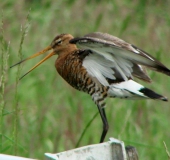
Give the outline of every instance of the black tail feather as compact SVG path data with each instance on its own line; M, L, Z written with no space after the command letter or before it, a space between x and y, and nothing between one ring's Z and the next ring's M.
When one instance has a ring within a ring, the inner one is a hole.
M165 97L156 93L153 91L147 88L143 88L139 90L141 92L146 96L152 99L158 99L163 101L167 101L169 100Z

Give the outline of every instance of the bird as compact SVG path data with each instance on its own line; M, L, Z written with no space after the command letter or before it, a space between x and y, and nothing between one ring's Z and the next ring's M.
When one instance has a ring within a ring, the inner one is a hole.
M148 88L138 83L135 79L137 78L146 82L151 82L151 79L147 73L145 69L150 69L154 71L160 72L166 75L170 76L170 70L158 60L139 48L134 45L127 42L119 38L106 33L96 32L87 34L82 37L74 37L70 34L60 34L56 36L48 47L21 61L10 67L15 66L35 57L40 55L50 50L53 51L33 67L25 74L20 78L22 78L33 70L45 61L54 55L58 55L58 56L55 62L55 67L60 76L74 88L80 91L85 92L91 96L93 100L97 107L101 117L103 125L102 133L100 139L100 143L103 143L109 128L107 117L105 111L106 104L105 99L107 98L111 98L130 99L134 100L141 99L151 99L155 100L168 101L167 97L163 96Z

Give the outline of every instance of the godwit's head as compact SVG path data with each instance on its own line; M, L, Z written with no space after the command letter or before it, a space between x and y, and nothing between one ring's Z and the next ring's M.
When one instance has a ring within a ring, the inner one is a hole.
M74 44L69 43L70 40L74 38L72 35L68 34L59 34L61 35L57 35L48 47L47 47L41 51L37 53L36 53L29 57L19 62L12 66L11 67L15 66L30 59L34 58L50 50L52 50L52 52L43 59L33 67L25 74L20 78L22 78L37 67L52 56L55 55L63 56L62 55L62 53L69 53L75 50L76 49L77 49L76 45Z

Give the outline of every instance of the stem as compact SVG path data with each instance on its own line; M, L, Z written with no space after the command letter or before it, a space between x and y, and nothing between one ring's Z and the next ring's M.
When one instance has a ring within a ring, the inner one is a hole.
M4 25L3 18L4 18L3 15L3 10L2 12L2 18L0 30L1 30L1 37L0 35L1 40L0 45L1 43L1 69L0 86L0 151L4 150L3 149L3 135L4 137L3 130L3 124L4 116L5 100L5 90L6 80L8 64L9 52L9 44L8 44L6 49L6 46L4 38L4 34L3 23Z
M14 121L13 136L14 152L15 156L17 154L18 138L18 126L19 116L19 112L20 110L18 105L19 101L18 96L18 87L19 83L20 73L22 69L22 68L19 64L18 67L16 75L16 82L15 91L14 106ZM26 18L26 23L24 28L22 30L22 25L21 28L21 33L22 31L21 39L19 47L18 56L20 59L21 60L23 59L22 48L22 47L25 37L26 36L30 25L29 18L30 11L29 11Z
M83 137L87 130L90 126L94 120L97 116L99 112L96 112L96 113L89 122L88 122L83 131L75 147L77 148L79 145Z
M1 28L1 35L2 33L1 38L2 36L1 43L1 54L2 52L1 57L1 70L2 70L0 82L0 86L1 90L0 94L1 98L0 109L0 149L2 152L3 137L3 118L4 104L5 104L4 101L4 90L5 86L4 81L5 81L4 74L4 38L3 40L4 36L3 23L3 13L2 11L2 15Z

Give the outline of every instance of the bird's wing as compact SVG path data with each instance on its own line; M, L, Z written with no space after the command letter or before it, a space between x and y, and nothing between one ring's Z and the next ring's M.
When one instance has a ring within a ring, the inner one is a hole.
M106 85L106 84L104 80L100 80L106 78L112 79L116 78L115 76L115 72L119 74L124 80L128 80L133 75L139 78L143 79L147 81L150 81L149 77L148 77L143 68L143 66L149 67L154 70L165 73L165 74L170 75L170 70L157 60L145 52L138 48L118 38L105 33L95 32L97 33L92 33L80 38L75 38L70 41L70 43L72 43L76 44L79 48L86 49L90 50L92 52L87 56L85 57L83 61L83 65L87 70L90 74L99 79L99 81Z

